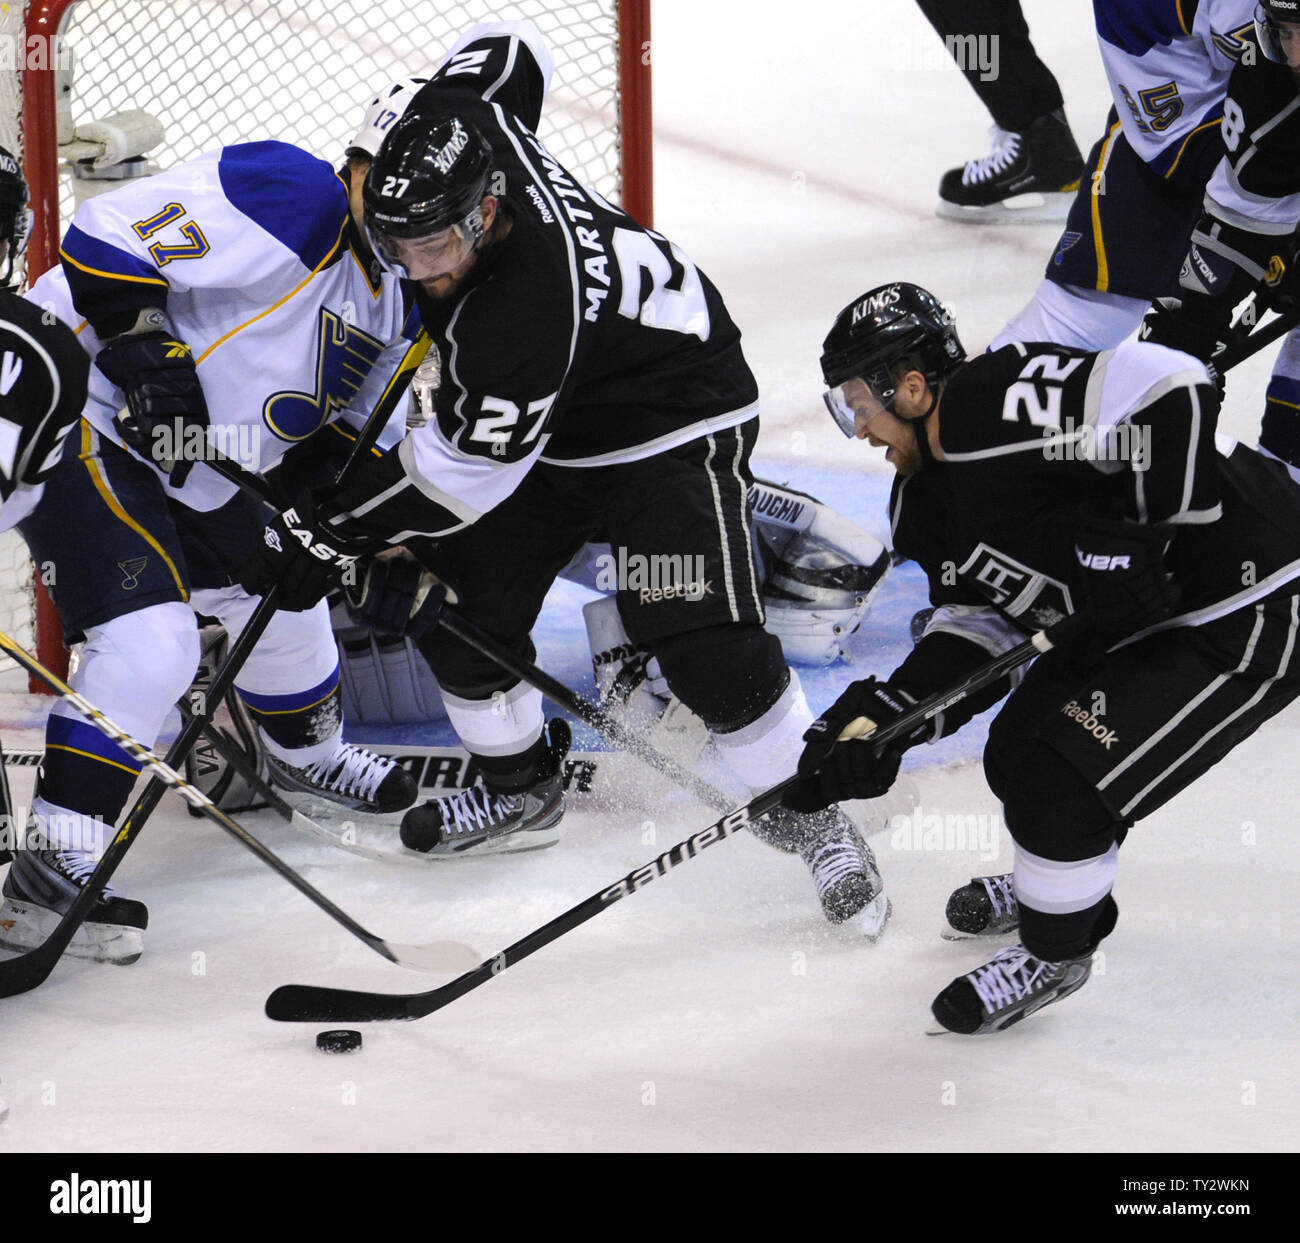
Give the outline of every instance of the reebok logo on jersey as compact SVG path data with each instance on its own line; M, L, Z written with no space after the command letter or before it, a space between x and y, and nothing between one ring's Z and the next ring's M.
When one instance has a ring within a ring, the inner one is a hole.
M650 589L641 589L639 593L639 603L644 604L679 598L691 601L697 601L713 593L713 585L711 580L698 579L683 583Z
M531 183L525 187L525 192L529 197L538 211L543 223L553 223L554 217L549 209L536 185Z
M169 359L176 359L188 357L191 353L190 347L182 342L173 340L166 342L166 353L165 357Z
M1089 570L1097 571L1128 570L1132 568L1129 555L1121 555L1091 554L1076 548L1076 554L1080 565Z
M1063 713L1080 724L1104 747L1109 750L1114 742L1119 741L1115 731L1109 728L1087 709L1071 700L1062 709Z

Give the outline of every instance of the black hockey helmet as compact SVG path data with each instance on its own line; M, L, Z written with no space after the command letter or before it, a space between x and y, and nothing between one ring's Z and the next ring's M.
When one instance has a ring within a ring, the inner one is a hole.
M1266 57L1273 61L1283 64L1290 63L1285 51L1281 28L1281 24L1300 25L1300 0L1260 0L1255 9L1254 21L1257 40Z
M485 231L480 202L488 192L493 160L490 146L471 122L457 115L432 115L408 110L393 124L375 156L363 185L364 224L382 260L395 266L395 248L386 239L420 239L451 229L477 246Z
M28 189L18 159L6 149L0 146L0 240L9 242L6 264L0 280L0 287L8 287L12 280L15 263L25 249L30 228L30 212L28 208Z
M823 344L821 367L826 387L825 402L838 426L849 437L855 436L855 416L842 396L841 385L856 376L865 382L881 405L890 410L897 390L892 368L904 361L920 372L932 389L964 362L967 354L956 333L954 316L931 292L908 282L897 282L868 291L841 311Z

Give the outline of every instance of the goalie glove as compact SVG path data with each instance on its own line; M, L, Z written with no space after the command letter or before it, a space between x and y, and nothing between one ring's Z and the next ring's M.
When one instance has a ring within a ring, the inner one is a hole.
M356 581L356 560L374 548L373 542L353 537L320 516L315 498L309 493L304 493L294 506L285 510L267 526L239 580L241 587L251 595L262 596L274 585L279 585L278 607L287 611L306 611L347 580Z
M342 585L344 598L349 611L355 621L381 634L419 638L435 627L444 604L457 602L456 594L413 557L403 551L393 555L382 555L363 563L356 581Z

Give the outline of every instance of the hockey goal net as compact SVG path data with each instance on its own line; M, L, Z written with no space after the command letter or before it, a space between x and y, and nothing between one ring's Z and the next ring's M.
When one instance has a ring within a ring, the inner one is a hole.
M538 134L565 164L645 223L650 224L649 0L525 0L521 3L448 3L443 0L37 0L0 5L0 34L10 56L0 77L0 143L23 155L35 213L27 266L32 277L56 263L59 237L82 195L110 190L121 181L74 176L91 170L67 162L87 126L112 115L139 109L162 124L163 141L119 172L165 168L223 144L269 137L291 142L338 164L372 96L399 77L427 75L457 36L474 22L531 19L542 30L557 68ZM18 536L10 532L0 543L0 625L55 666L64 655L52 609L42 600L37 621L31 571Z

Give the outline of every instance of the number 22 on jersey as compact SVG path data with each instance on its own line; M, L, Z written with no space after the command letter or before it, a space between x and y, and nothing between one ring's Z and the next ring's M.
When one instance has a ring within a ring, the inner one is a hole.
M1063 389L1066 382L1073 373L1085 360L1084 356L1066 357L1043 354L1030 359L1020 373L1018 380L1007 389L1002 416L1004 421L1018 422L1025 418L1034 426L1060 429Z

